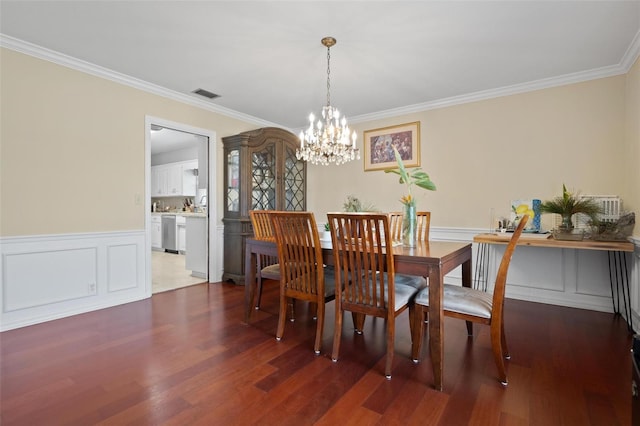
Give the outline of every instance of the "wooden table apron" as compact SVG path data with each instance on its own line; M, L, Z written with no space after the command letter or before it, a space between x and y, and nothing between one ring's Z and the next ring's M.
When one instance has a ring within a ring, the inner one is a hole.
M553 238L541 238L523 233L517 244L523 246L571 249L606 251L608 255L609 274L614 314L621 315L620 304L620 293L622 293L623 305L626 315L626 319L629 331L633 333L633 327L630 300L629 275L625 253L634 252L634 244L626 241L599 241L589 240L573 241L557 240ZM489 260L488 249L488 244L508 244L512 234L506 233L498 234L480 234L475 236L473 241L478 244L478 255L474 277L474 283L477 289L486 290L488 279L488 264Z
M429 297L429 344L434 376L435 389L442 390L443 366L444 344L444 318L442 306L444 276L459 266L462 266L462 284L467 287L471 287L472 281L471 265L472 253L472 243L456 242L433 241L429 242L419 242L417 247L412 248L401 246L393 247L395 272L399 273L428 276L430 288ZM256 262L258 254L277 255L277 247L273 238L265 239L248 238L246 242L245 271L245 322L249 323L255 301L256 285ZM333 254L330 242L322 242L323 248L323 255L326 264L333 264Z

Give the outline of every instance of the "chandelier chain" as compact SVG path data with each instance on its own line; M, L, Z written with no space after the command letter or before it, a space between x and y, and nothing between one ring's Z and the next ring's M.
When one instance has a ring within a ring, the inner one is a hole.
M330 46L328 46L327 49L327 106L331 106L330 99Z

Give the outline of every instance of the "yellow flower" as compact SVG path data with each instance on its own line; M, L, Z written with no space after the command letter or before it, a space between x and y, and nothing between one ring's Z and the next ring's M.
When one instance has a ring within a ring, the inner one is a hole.
M402 196L400 200L403 204L408 205L413 204L414 200L411 195L412 194L408 194L410 195Z

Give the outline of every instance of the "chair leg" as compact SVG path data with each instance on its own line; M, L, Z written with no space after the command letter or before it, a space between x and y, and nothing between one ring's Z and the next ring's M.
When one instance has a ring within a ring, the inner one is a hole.
M500 381L503 386L507 386L508 383L503 355L502 340L502 334L500 325L496 324L491 324L491 341L494 358L498 371L498 376Z
M502 322L501 327L501 338L502 350L502 354L505 359L510 359L510 355L506 339L506 336L504 330L504 322Z
M314 348L314 352L319 355L320 352L323 334L324 316L324 303L320 304L321 303L316 303L316 313L317 317L316 326L316 334Z
M358 334L363 334L364 323L365 321L366 316L364 314L360 313L352 312L352 317L354 325L355 331Z
M287 299L284 294L280 294L280 301L279 316L277 329L276 336L276 340L281 341L284 331L285 321L286 317Z
M387 380L390 380L392 376L391 373L394 354L395 327L395 320L392 316L387 322L387 328L386 332L387 338L387 350L385 366L385 376Z
M343 314L340 301L338 297L336 297L335 302L335 317L334 334L332 356L332 361L337 362L339 354L341 335Z
M258 310L260 306L262 290L262 279L258 271L257 284L257 293L256 300L255 309Z
M295 322L295 299L291 298L289 303L290 311L290 322Z
M414 318L414 323L412 333L412 360L415 364L419 362L423 343L424 333L424 323L423 319L427 311L422 305L415 305Z

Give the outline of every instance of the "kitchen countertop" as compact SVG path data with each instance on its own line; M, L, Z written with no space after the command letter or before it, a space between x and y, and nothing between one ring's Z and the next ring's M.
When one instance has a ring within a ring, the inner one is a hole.
M170 212L152 212L151 214L156 216L171 215L190 217L207 217L206 213L202 212L190 212L178 211L174 212L168 211Z

